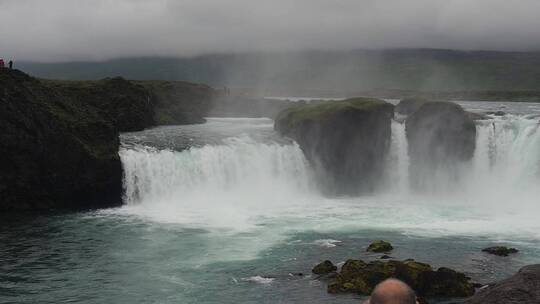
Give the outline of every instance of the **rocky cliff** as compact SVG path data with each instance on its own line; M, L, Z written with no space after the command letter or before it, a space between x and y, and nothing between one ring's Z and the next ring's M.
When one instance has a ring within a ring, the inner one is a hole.
M391 138L391 120L393 116L394 106L378 99L360 98L354 98L341 101L327 102L310 105L298 105L282 111L278 116L275 123L275 129L279 132L296 140L307 157L313 165L324 189L332 194L358 194L375 190L382 174Z
M119 203L122 189L122 169L118 154L119 138L114 123L101 114L100 110L88 104L72 102L70 98L21 72L4 69L0 71L0 149L0 198L0 209L42 209L63 207L76 208L111 206Z
M97 81L64 81L38 80L16 70L0 69L0 156L0 210L27 210L61 208L93 208L114 206L121 203L122 187L122 168L118 154L119 144L119 132L134 131L161 124L183 124L203 121L215 92L207 86L178 82L134 82L119 78L109 78Z

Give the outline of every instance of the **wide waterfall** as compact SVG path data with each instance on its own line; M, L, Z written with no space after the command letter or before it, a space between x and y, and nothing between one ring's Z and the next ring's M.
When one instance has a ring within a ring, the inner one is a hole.
M540 163L540 124L538 120L521 117L509 116L479 122L477 126L477 146L473 162L471 181L472 185L477 191L486 195L493 192L497 196L511 193L512 195L525 194L535 188L539 189Z
M252 220L260 215L278 210L285 210L293 205L306 203L317 192L309 165L298 145L292 142L282 142L272 139L259 139L252 135L243 134L236 136L226 137L217 144L208 144L181 150L161 149L140 145L121 148L120 154L124 168L125 203L129 206L144 209L153 217L161 221L177 222L234 228L244 228L253 224ZM254 124L247 123L248 128L272 127L253 119ZM210 125L223 123L223 120L211 120ZM232 123L225 123L224 129L237 126Z
M440 189L454 189L450 191L423 193L411 190L409 186L409 159L405 123L392 121L392 140L385 177L380 192L358 197L326 197L320 193L308 162L296 143L281 140L275 136L255 136L260 133L272 134L271 121L243 120L210 120L204 127L224 133L223 139L209 144L197 145L195 140L189 149L165 149L136 144L123 146L120 153L125 171L124 181L126 210L159 221L186 224L191 226L222 227L237 229L253 228L271 219L282 221L299 229L361 227L406 229L415 233L438 231L445 234L513 233L519 230L521 234L540 236L536 220L530 211L539 209L537 201L540 196L540 131L538 119L515 115L506 115L478 121L476 150L473 159L461 165L464 169L456 184L449 187L442 178ZM166 129L169 138L177 131ZM392 217L380 215L396 212ZM225 130L234 129L235 136ZM241 124L244 132L238 132ZM178 132L186 131L180 127ZM435 174L433 179L439 183Z
M124 149L120 152L124 165L125 200L127 204L174 202L189 200L195 200L199 203L209 203L218 197L222 200L236 200L254 198L260 199L269 196L274 197L304 194L312 190L310 173L306 160L297 144L259 143L248 137L233 137L226 139L222 145L208 145L183 151L159 150L143 147L132 149Z

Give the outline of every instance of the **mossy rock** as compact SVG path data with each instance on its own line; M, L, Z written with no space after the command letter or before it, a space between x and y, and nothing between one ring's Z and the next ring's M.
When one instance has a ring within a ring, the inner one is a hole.
M336 282L332 282L328 284L327 288L327 292L331 294L335 294L343 292L342 287L342 285Z
M368 295L372 292L376 285L385 280L391 278L396 278L403 281L411 286L420 296L439 297L466 297L474 294L474 286L468 277L463 274L447 268L439 268L436 272L429 264L418 262L413 260L399 261L394 260L386 261L374 261L367 263L360 260L354 260L350 259L342 267L341 271L337 275L335 281L328 284L328 292L331 293L351 292Z
M378 240L370 244L366 250L367 251L371 252L380 253L388 252L393 250L393 246L388 242L382 240Z
M338 269L337 268L331 261L327 260L324 261L316 265L312 270L313 273L319 275L323 275L331 273L336 271Z
M484 252L495 255L500 256L507 256L518 252L518 250L514 248L510 248L503 246L496 246L492 247L489 247L482 250Z
M328 101L319 103L294 106L284 110L276 117L276 129L284 134L291 130L308 121L315 121L328 120L341 113L349 111L365 111L369 112L373 111L382 110L393 109L393 106L381 100L373 98L366 98L359 97L338 101Z

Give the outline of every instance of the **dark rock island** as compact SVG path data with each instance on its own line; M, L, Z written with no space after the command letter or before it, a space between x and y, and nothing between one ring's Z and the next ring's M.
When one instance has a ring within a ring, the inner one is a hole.
M394 111L394 106L381 100L368 98L354 98L341 101L334 101L294 106L281 112L276 119L275 128L279 133L290 137L297 141L306 156L310 161L317 172L323 188L334 194L355 194L374 191L378 186L378 182L383 173L384 166L391 138L391 121Z

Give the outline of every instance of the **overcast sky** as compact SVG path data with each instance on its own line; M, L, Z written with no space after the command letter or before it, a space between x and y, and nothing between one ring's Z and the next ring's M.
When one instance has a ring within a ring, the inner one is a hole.
M0 57L46 61L69 60L87 60L139 56L187 56L207 53L317 49L390 48L437 48L503 50L540 50L540 0L0 0Z

